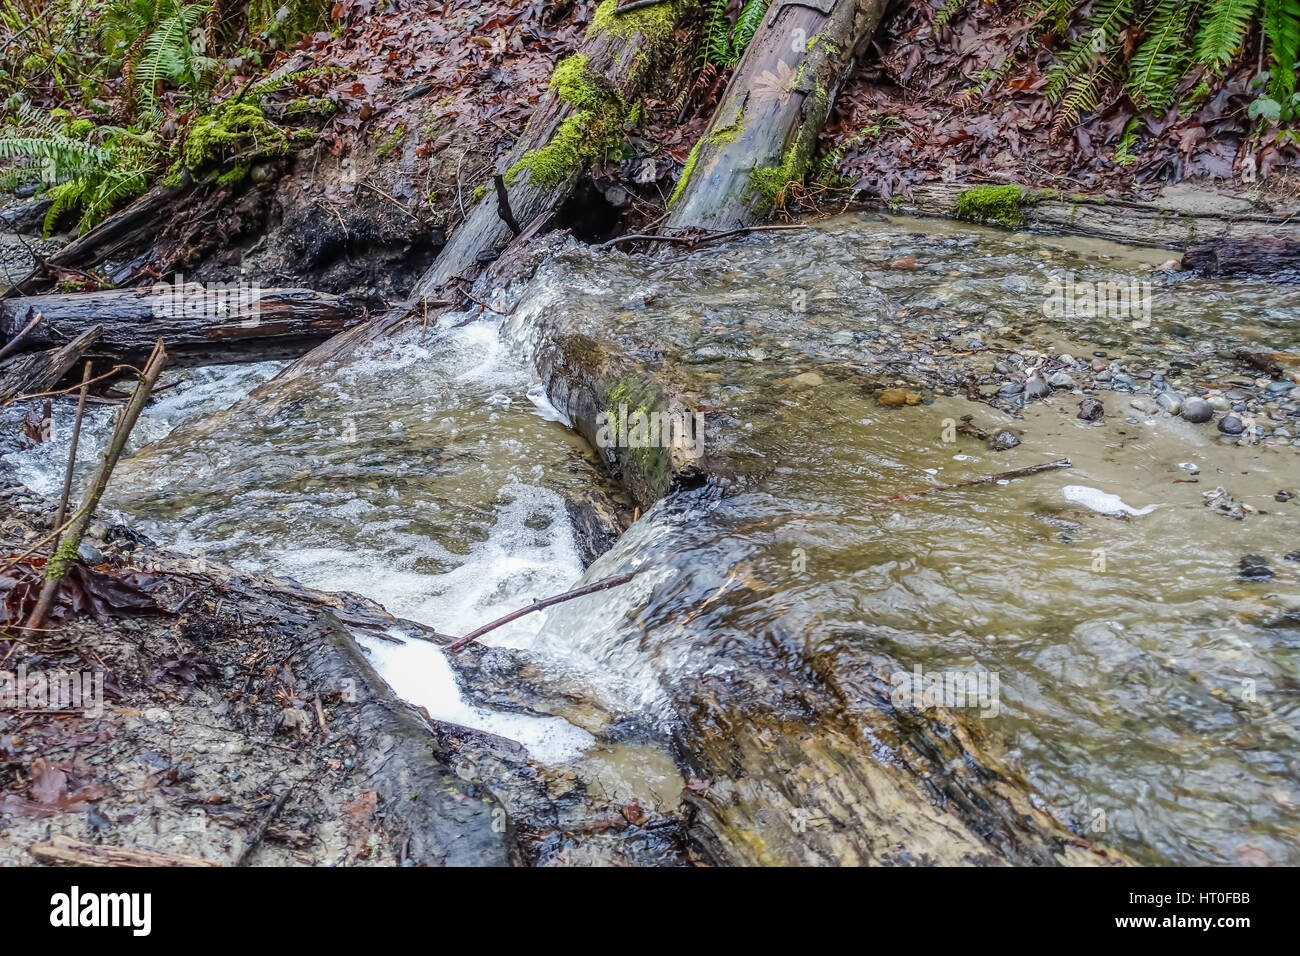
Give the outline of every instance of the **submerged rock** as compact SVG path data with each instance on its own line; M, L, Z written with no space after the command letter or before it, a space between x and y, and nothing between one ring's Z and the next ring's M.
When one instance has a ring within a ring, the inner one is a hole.
M1105 414L1104 406L1101 401L1094 398L1086 398L1078 404L1080 409L1077 417L1082 420L1092 422L1096 422L1102 420Z
M1183 419L1189 422L1198 424L1208 422L1213 416L1215 408L1207 401L1200 398L1190 398L1183 402L1179 413Z
M1233 436L1240 435L1246 429L1241 420L1235 415L1226 415L1218 424L1218 430L1225 435Z
M1248 554L1241 558L1239 576L1245 580L1267 580L1273 578L1273 573L1266 558L1262 556Z

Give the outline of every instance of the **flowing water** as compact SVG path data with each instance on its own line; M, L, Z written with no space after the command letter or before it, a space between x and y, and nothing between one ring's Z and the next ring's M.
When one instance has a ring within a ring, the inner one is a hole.
M763 237L668 257L573 249L543 267L510 319L452 316L424 334L416 327L323 374L268 385L230 414L180 428L122 466L109 502L157 539L241 566L290 575L313 587L363 592L397 613L457 634L585 576L564 499L592 483L591 452L538 391L528 358L541 341L580 329L667 373L711 416L707 442L729 466L726 486L677 494L648 510L584 578L644 567L632 584L529 616L490 636L590 678L603 696L667 734L679 719L676 689L696 675L730 675L740 687L800 681L799 655L830 642L853 642L904 674L961 670L996 677L996 693L966 714L999 739L1058 819L1147 863L1300 863L1300 658L1300 563L1283 557L1300 547L1300 500L1274 501L1278 490L1300 486L1300 450L1290 447L1286 399L1261 418L1277 437L1236 448L1213 429L1129 404L1140 395L1099 390L1109 414L1100 426L1077 419L1077 393L1000 410L962 398L970 374L981 395L997 390L990 364L1048 355L1119 358L1182 383L1218 383L1233 375L1222 354L1239 344L1300 352L1300 290L1255 281L1210 282L1158 269L1168 254L1080 241L845 217L809 233ZM485 714L460 702L435 649L369 645L396 690L438 715L517 737L541 760L570 761L593 741L559 721ZM1044 290L1061 279L1151 282L1151 325L1136 328L1127 316L1044 317ZM637 785L671 800L682 783L669 765L638 755ZM1065 456L1072 469L895 498ZM43 490L61 467L56 449L25 457L15 473ZM1014 430L1021 444L1004 452L951 429L968 414L986 431ZM1219 486L1256 510L1238 521L1205 507L1203 493ZM886 408L877 388L904 381L921 403ZM1265 556L1274 576L1246 582L1237 570L1244 554ZM1094 510L1108 493L1144 514L1119 517Z

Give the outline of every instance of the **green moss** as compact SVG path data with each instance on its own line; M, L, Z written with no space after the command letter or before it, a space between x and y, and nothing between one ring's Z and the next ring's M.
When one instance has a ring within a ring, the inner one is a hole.
M621 142L622 130L628 111L620 95L597 72L590 70L587 58L579 53L558 64L552 77L551 86L562 100L577 108L577 112L563 121L548 145L527 153L506 172L506 182L512 186L526 170L531 182L546 186L555 186L567 179L586 161L597 158Z
M399 123L388 136L382 139L379 143L376 150L378 157L384 157L395 151L398 145L402 142L406 135L407 131L404 124ZM375 131L377 136L379 131Z
M55 579L62 578L66 573L68 566L78 559L78 552L77 543L70 538L68 538L61 542L60 546L47 562L46 578Z
M245 101L229 101L220 105L210 114L200 116L193 121L185 138L181 154L182 163L195 173L221 164L237 155L242 158L236 169L244 167L244 174L252 160L287 153L290 146L289 135L267 120L260 107ZM223 182L231 174L222 174Z
M994 224L1014 229L1022 226L1025 220L1022 209L1022 203L1036 201L1035 197L1025 195L1020 186L1012 185L998 186L980 186L961 192L952 214L957 218L971 221Z
M794 141L783 156L780 165L773 167L756 167L750 174L750 187L757 197L757 207L765 212L777 207L788 184L792 182L802 183L810 166L816 143L820 122L804 122ZM827 91L819 86L813 93L813 105L808 115L820 119L825 117L829 100Z
M702 141L696 143L689 154L681 175L668 202L668 206L672 207L685 188L695 169Z
M641 35L651 47L659 46L671 38L679 11L679 3L675 0L654 5L621 15L614 14L619 0L603 0L598 6L586 35L588 39L603 33L625 39L635 34Z
M487 187L484 185L480 185L473 190L472 196L472 200L476 205L487 193ZM434 197L430 196L430 202L432 203Z

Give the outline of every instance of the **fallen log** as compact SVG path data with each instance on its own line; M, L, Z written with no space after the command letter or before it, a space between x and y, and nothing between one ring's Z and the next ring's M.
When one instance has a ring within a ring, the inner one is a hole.
M169 351L193 363L214 359L230 361L232 348L257 344L257 358L269 358L268 346L285 355L299 355L308 347L362 322L363 312L360 305L341 297L303 289L259 289L252 285L220 290L195 283L179 286L163 283L147 288L23 297L0 301L0 339L13 338L28 329L20 348L28 351L62 344L93 325L102 329L92 354L130 362L148 355L157 339L163 339ZM32 329L28 326L37 313L45 319Z
M24 394L39 393L52 388L88 351L102 332L101 326L96 325L83 331L72 341L59 347L42 352L22 354L13 357L0 365L0 406Z
M1036 230L1080 235L1147 246L1184 249L1200 241L1233 238L1250 243L1281 236L1300 242L1300 228L1291 209L1280 206L1271 209L1234 194L1209 188L1183 189L1169 188L1152 199L1029 188L1007 185L931 182L917 186L911 196L896 195L888 205L889 213L955 218L1016 230Z
M61 269L80 274L118 258L135 259L140 249L151 246L159 233L159 223L174 216L177 205L185 191L183 187L159 186L150 191L35 266L27 276L0 294L0 298L13 298L31 294L39 290L43 283L57 276Z
M1237 238L1214 238L1195 243L1186 250L1182 262L1182 267L1208 276L1259 275L1280 279L1300 280L1300 239L1268 238L1241 239Z
M887 0L773 0L762 24L748 46L709 125L693 149L672 198L665 228L729 229L764 221L772 212L789 182L801 182L812 160L818 137L838 92L884 14Z
M621 139L624 122L655 74L654 59L671 50L674 29L691 0L665 0L661 3L617 12L617 0L601 0L579 51L556 66L551 84L504 165L503 182L509 198L487 189L413 291L413 298L435 298L455 283L472 280L480 268L516 237L512 222L527 236L552 218L572 192L588 162L605 154L606 147Z

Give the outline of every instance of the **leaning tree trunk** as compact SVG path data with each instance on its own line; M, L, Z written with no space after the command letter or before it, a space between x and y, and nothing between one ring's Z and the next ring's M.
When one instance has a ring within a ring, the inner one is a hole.
M887 6L887 0L775 0L737 67L710 124L692 151L671 202L665 228L724 229L752 225L768 217L786 183L803 180L832 104L860 52L870 40Z
M540 230L571 194L587 163L621 142L624 123L654 75L653 64L671 52L672 33L683 12L694 5L694 0L670 0L619 14L616 0L602 0L578 53L557 65L549 90L539 102L526 130L516 143L501 174L507 200L503 202L490 185L413 291L413 298L436 298L453 283L467 278L518 235ZM507 222L506 208L512 213L513 225Z

